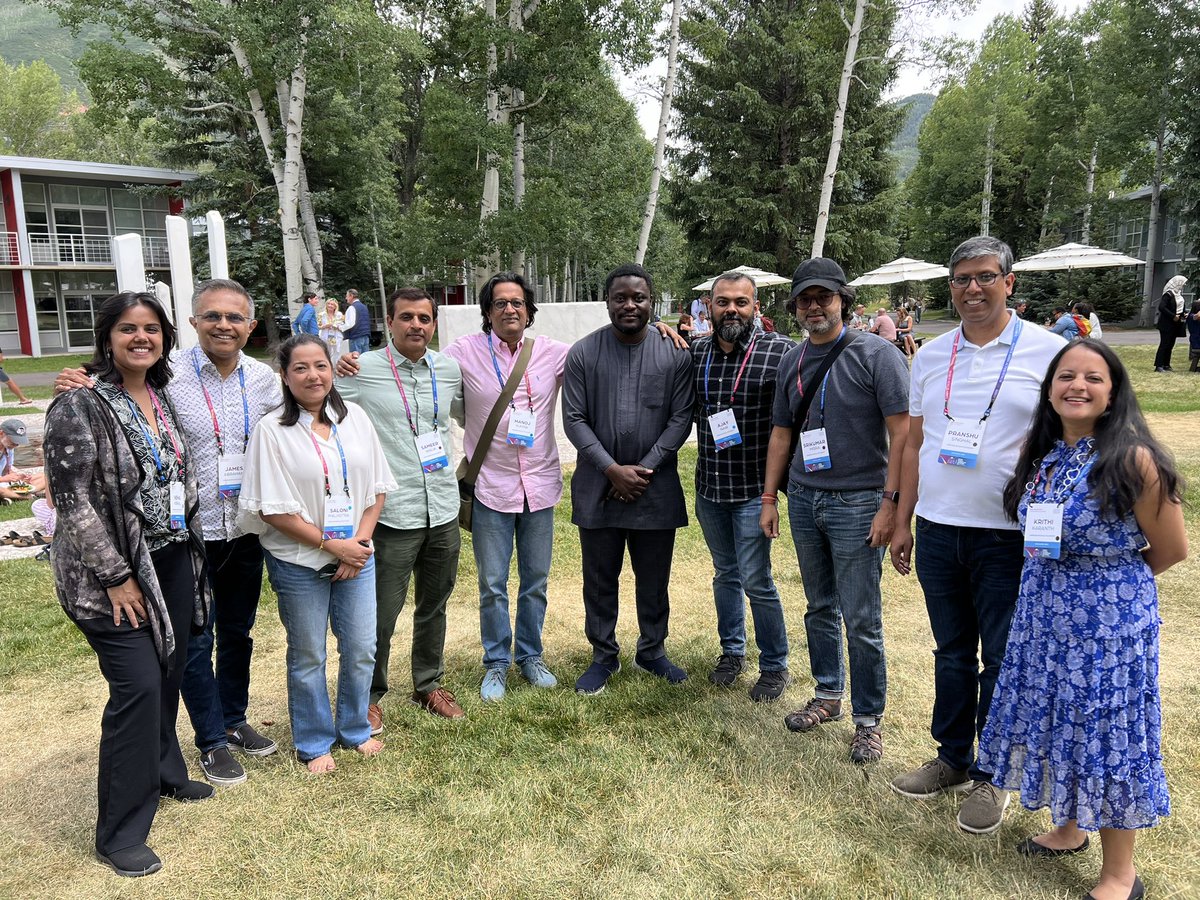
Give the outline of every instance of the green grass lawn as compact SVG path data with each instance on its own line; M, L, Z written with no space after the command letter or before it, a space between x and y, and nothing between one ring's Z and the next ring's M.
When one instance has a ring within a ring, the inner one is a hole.
M559 690L537 692L512 674L505 702L485 706L479 699L478 590L468 537L449 613L445 679L468 713L462 722L439 721L406 703L409 614L402 615L394 656L395 691L384 700L386 750L371 761L337 750L338 771L325 779L308 776L290 752L283 636L272 591L265 588L257 624L251 722L280 740L280 754L246 762L250 780L201 805L163 804L150 837L166 868L150 879L120 880L89 859L94 826L96 746L106 691L90 649L58 608L48 565L26 560L0 563L0 726L11 736L0 772L0 897L354 898L359 897L752 897L851 898L1078 898L1097 880L1099 851L1037 865L1013 854L1012 845L1047 826L1047 816L1011 806L1002 829L993 837L969 837L955 827L956 798L909 802L888 789L891 777L931 757L932 641L918 584L885 568L883 584L890 681L884 760L865 769L848 763L849 718L804 736L787 732L781 718L812 695L803 625L804 597L790 540L783 536L774 547L775 574L785 605L795 681L780 704L755 706L747 698L748 677L732 690L715 689L705 678L717 654L709 557L697 525L680 530L672 560L671 656L693 676L675 688L631 670L636 633L629 569L623 576L624 613L619 630L625 669L597 698L580 698L569 688L591 659L582 631L580 557L568 498L556 509L555 554L545 635L547 661L560 680ZM1190 732L1200 695L1193 662L1200 639L1200 566L1192 558L1161 577L1164 748L1174 814L1139 838L1137 861L1151 897L1200 897L1200 777ZM1173 448L1191 484L1187 514L1191 540L1200 540L1200 438L1195 416L1162 410L1151 421ZM690 504L694 449L685 448L680 460ZM180 740L196 775L190 725L180 716ZM1146 390L1157 404L1176 392L1146 376Z

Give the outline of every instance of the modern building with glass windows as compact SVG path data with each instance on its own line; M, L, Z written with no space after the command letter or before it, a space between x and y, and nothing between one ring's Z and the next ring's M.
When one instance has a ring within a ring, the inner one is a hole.
M165 216L182 214L183 202L176 189L184 182L197 177L192 173L124 165L6 156L0 156L0 350L34 356L91 349L93 338L93 309L104 299L117 291L112 238L122 234L140 234L146 270L160 281L170 281Z

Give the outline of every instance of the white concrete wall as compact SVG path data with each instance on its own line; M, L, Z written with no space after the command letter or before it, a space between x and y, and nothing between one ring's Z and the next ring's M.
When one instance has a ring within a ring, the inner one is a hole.
M572 343L610 322L606 303L602 302L549 303L538 307L533 327L528 331L532 336L545 335L568 343ZM481 331L480 309L476 303L463 306L443 306L438 309L438 346L444 348L463 335Z

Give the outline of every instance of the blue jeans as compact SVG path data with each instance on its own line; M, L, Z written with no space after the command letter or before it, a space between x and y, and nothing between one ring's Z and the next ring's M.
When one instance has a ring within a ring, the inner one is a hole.
M1020 531L943 525L917 517L915 551L916 570L924 595L936 647L934 654L935 695L930 733L939 745L938 758L955 769L968 770L972 779L990 781L990 775L977 768L974 750L976 737L983 732L999 670L1005 653L1010 623L1017 599L1022 565L1022 535ZM980 648L983 665L980 670Z
M294 745L301 761L309 761L330 752L335 740L348 747L358 747L371 737L367 709L374 665L376 628L375 569L372 556L356 578L335 582L319 576L316 570L280 560L266 552L267 571L278 598L279 615L287 636L286 658L289 713ZM335 719L330 707L326 676L327 631L331 628L338 642L339 664Z
M370 350L370 335L365 336L349 338L349 352L364 353Z
M770 552L772 541L764 536L760 527L761 500L757 498L737 503L716 503L697 494L695 502L696 514L712 557L715 571L713 587L718 633L722 653L736 656L746 655L745 597L749 600L759 654L759 667L762 672L787 670L789 649L782 603L772 576Z
M883 637L880 583L884 548L870 548L868 538L871 522L881 506L882 490L825 491L801 487L793 482L788 489L788 513L807 602L805 621L812 674L816 682L815 697L841 700L846 691L842 638L844 624L850 668L851 704L855 724L876 725L884 713L887 677Z
M519 579L515 638L517 663L543 655L542 632L547 605L547 585L552 553L554 508L550 507L536 512L504 513L490 509L477 498L474 503L472 527L473 549L477 567L480 598L480 623L484 668L508 668L512 661L513 632L509 618L508 582L515 540Z
M203 753L227 744L226 729L235 729L245 724L253 643L251 632L255 621L262 584L263 555L257 535L247 534L230 541L207 541L208 575L213 594L213 610L204 631L189 637L187 662L181 686L181 695L192 724L197 748ZM214 627L216 640L215 675L213 665Z

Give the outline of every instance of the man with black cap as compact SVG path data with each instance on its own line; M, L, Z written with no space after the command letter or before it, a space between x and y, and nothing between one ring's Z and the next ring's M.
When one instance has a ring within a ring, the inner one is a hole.
M770 539L779 536L777 493L787 470L789 519L807 601L805 623L816 695L806 706L784 718L790 731L806 732L842 717L845 688L842 636L844 622L850 665L851 706L856 729L849 753L853 762L866 763L881 759L886 680L880 585L884 548L892 534L900 479L900 460L908 429L907 364L897 346L875 335L847 328L855 295L839 265L828 258L814 258L801 263L794 275L789 308L811 337L780 360L760 524Z
M26 424L18 419L9 419L0 424L0 499L8 501L29 499L32 494L45 493L45 480L42 474L22 471L14 469L15 448L29 444ZM25 489L17 490L12 488L13 484L29 486Z

